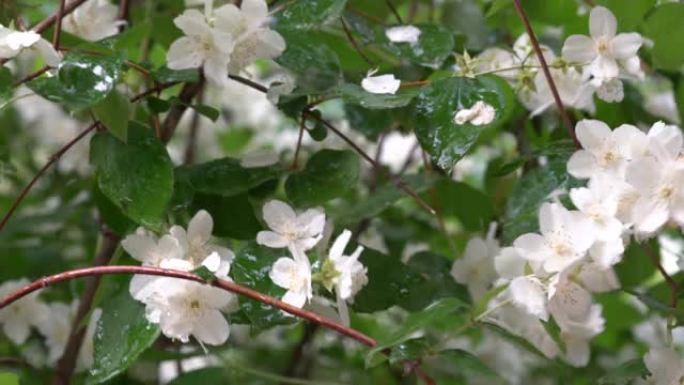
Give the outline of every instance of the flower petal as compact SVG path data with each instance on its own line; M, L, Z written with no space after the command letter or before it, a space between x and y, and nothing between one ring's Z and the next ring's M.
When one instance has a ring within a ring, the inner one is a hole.
M596 58L597 54L594 40L584 35L571 35L566 39L562 48L562 56L568 61L582 64L590 62Z
M228 323L222 314L216 310L205 311L204 315L197 321L192 333L197 339L206 344L215 346L220 345L226 342L229 336L230 328Z
M272 200L264 204L262 211L263 219L270 228L277 232L281 233L288 232L297 220L297 216L294 210L286 203L278 200Z
M208 242L211 236L214 224L211 215L205 210L199 210L193 217L188 224L187 233L188 240L190 243L201 244Z
M612 38L616 34L617 26L616 18L610 10L601 6L596 6L591 10L589 24L590 33L593 38L606 37Z
M204 59L204 54L199 42L189 37L181 37L173 42L168 51L166 56L167 66L171 69L177 70L194 68L198 68L201 66Z
M620 33L611 40L611 52L615 58L625 60L635 56L643 43L643 39L639 33Z

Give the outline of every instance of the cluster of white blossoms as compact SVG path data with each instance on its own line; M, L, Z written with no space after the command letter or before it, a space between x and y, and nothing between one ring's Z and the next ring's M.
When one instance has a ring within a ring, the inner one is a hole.
M230 329L228 323L223 314L236 310L238 302L236 296L212 286L195 282L173 278L136 275L131 279L129 290L133 298L145 304L145 314L148 321L159 325L163 335L186 343L192 335L202 344L215 345L223 344L228 338ZM204 266L219 279L230 280L228 276L234 255L231 250L211 243L213 220L209 213L201 209L190 221L187 230L180 226L172 226L168 232L159 238L141 228L121 241L123 248L133 257L147 266L190 272Z
M569 196L575 210L569 210L558 202L544 203L539 210L539 233L522 234L511 245L500 250L492 229L486 240L474 238L467 245L464 255L455 261L452 271L455 280L467 285L474 300L480 299L491 286L507 288L490 305L492 316L504 326L532 341L540 350L552 357L561 353L539 320L546 322L553 320L560 330L560 337L566 347L564 359L575 366L586 365L590 357L589 340L605 329L601 306L592 302L592 293L610 291L620 287L612 267L621 260L627 243L633 238L639 242L655 236L666 225L684 226L684 138L679 127L657 122L646 132L626 124L611 130L603 121L583 120L576 125L576 133L582 149L574 153L567 163L568 174L587 182L586 186L570 189ZM666 354L658 350L649 355ZM684 371L684 361L680 360L680 369Z
M228 74L237 74L258 59L271 59L280 55L285 49L285 42L281 35L268 28L269 16L266 0L243 0L240 8L230 3L213 10L211 0L205 3L204 13L190 8L174 19L174 23L185 35L177 40L171 45L167 54L167 64L169 68L177 70L202 67L207 78L221 86L227 82Z
M644 77L637 52L643 43L643 38L637 33L616 34L617 24L615 16L605 7L597 6L592 9L589 22L590 36L574 35L567 38L562 49L562 56L558 58L548 46L541 46L544 57L550 68L550 72L562 101L567 106L591 112L595 109L592 98L595 93L600 99L609 102L620 102L624 96L621 78L631 78L640 79ZM520 100L533 116L541 113L553 106L554 100L540 63L526 34L517 39L511 50L499 48L489 48L472 60L466 56L459 71L470 76L483 73L494 73L506 79L517 91Z
M319 282L330 291L334 291L336 295L337 309L340 318L345 324L349 324L347 304L352 302L354 297L368 281L367 270L358 259L363 251L363 247L359 245L351 255L346 255L345 250L353 234L348 230L344 230L335 240L320 264L320 270L316 275L312 274L312 267L306 252L314 247L323 239L326 225L325 213L320 209L315 208L299 213L282 201L272 200L263 205L263 219L271 230L258 232L257 243L275 249L286 248L290 253L290 257L284 256L275 261L270 272L270 277L275 284L287 290L282 299L286 303L302 308L313 299L312 281Z
M41 299L38 292L34 292L0 310L0 324L3 332L11 342L18 346L27 345L33 329L43 338L44 346L33 344L31 348L22 349L28 362L35 367L49 366L54 367L63 354L70 337L78 303L74 302L70 305L60 302L46 303ZM94 363L94 338L96 327L102 312L99 308L93 310L90 316L76 363L76 371L88 370ZM6 282L0 286L0 298L4 297L30 283L26 278Z
M75 10L64 18L62 22L62 27L66 31L89 41L97 41L115 35L119 33L119 27L126 23L118 18L118 7L107 0L87 0Z

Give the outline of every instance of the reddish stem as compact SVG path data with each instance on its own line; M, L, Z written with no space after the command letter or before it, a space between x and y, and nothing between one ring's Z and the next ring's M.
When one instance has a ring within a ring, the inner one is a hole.
M52 42L55 50L59 52L59 41L61 32L62 24L62 20L65 15L65 6L66 0L60 0L58 9L56 15L56 22L53 34L53 40Z
M204 279L194 274L182 271L140 266L98 266L72 270L41 278L17 290L0 300L0 310L31 293L56 283L80 278L116 274L134 274L169 277L183 279L200 283L206 283ZM321 325L329 329L356 340L369 347L373 347L377 344L374 339L362 333L314 313L291 305L269 296L226 280L217 279L209 283L216 287L260 302L277 308L293 315Z
M519 0L513 0L513 4L519 17L521 20L529 37L534 50L539 61L557 107L563 123L574 143L577 148L581 148L581 146L577 139L571 122L566 110L565 109L545 59L539 43L527 17L521 5Z

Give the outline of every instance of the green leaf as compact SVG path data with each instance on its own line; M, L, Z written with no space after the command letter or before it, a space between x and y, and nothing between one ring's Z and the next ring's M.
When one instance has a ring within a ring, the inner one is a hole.
M506 339L519 347L523 348L526 350L543 359L547 359L547 357L537 348L530 342L526 339L510 332L502 327L496 324L488 322L480 322L480 324L485 326L485 328L490 330L502 337Z
M415 133L422 147L442 169L450 169L466 154L485 130L498 127L509 119L514 103L512 92L509 86L503 79L488 75L473 79L469 78L455 77L437 80L421 89L416 99L416 122ZM489 124L477 126L469 123L459 125L454 122L454 114L461 109L472 107L477 101L483 101L493 107L496 111L495 119Z
M657 68L674 71L678 70L684 63L684 52L681 48L684 44L684 23L680 22L684 19L684 4L680 3L667 3L659 6L650 13L644 24L644 29L646 37L652 39L654 43L652 50L653 64Z
M421 253L413 258L407 266L396 257L383 254L372 249L365 249L361 255L360 260L367 269L368 283L356 296L352 307L356 312L370 313L386 309L393 306L399 306L409 311L417 311L442 298L450 297L459 299L464 303L468 301L468 295L465 287L456 283L449 275L450 267L449 261L440 255L429 253Z
M146 127L132 122L128 129L128 143L123 143L112 135L106 132L97 133L91 141L91 161L96 167L97 182L100 190L108 198L127 216L139 224L156 230L161 226L162 218L173 193L173 166L165 147Z
M93 199L97 208L102 221L106 224L108 228L121 237L125 236L135 228L135 223L131 219L124 215L120 208L115 205L109 198L102 193L96 183L93 187Z
M216 367L214 368L208 368L187 372L182 374L169 383L168 385L195 385L199 384L206 385L223 385L226 383L225 374L225 369Z
M365 91L362 87L356 84L347 83L340 86L338 90L344 101L348 104L357 105L369 109L387 109L407 106L417 94L415 90L400 91L398 94L376 94Z
M12 74L9 68L2 66L0 69L0 102L11 98L14 92L13 85L14 82Z
M603 376L599 378L598 383L600 385L624 385L631 384L634 379L638 378L642 378L644 379L651 374L640 357L626 362L610 370Z
M0 372L0 385L19 385L19 378L17 374L6 372Z
M626 248L621 262L614 267L619 279L620 285L625 288L630 288L637 287L646 282L656 273L656 269L650 257L644 250L640 244L636 242L632 242ZM655 253L659 253L659 244L652 240L647 242L648 247Z
M618 21L618 31L623 32L633 32L640 26L645 16L656 4L657 0L632 0L626 3L622 0L600 0L598 3L607 7L614 13L616 18Z
M538 227L538 211L540 206L548 200L550 194L556 189L567 189L578 185L578 181L572 178L566 171L567 156L551 157L546 165L530 170L517 181L506 204L506 209L503 224L503 237L504 243L510 243L521 234L537 231Z
M243 193L268 181L277 179L279 174L279 169L274 166L251 168L245 168L240 165L240 160L227 157L196 165L178 167L177 172L181 178L188 178L189 183L193 190L202 193L226 196L231 196Z
M220 113L217 109L207 105L199 104L201 105L190 105L191 108L201 115L206 117L212 121L212 122L216 122L220 115Z
M294 74L298 88L296 92L303 94L312 93L323 93L334 88L340 84L343 78L339 60L335 52L328 46L314 42L305 32L296 30L292 31L280 31L287 42L287 48L280 57L276 59L278 63L288 69Z
M163 66L157 70L152 73L152 75L157 81L162 83L169 82L195 82L199 81L199 73L196 69L176 70L172 70L165 66Z
M277 27L282 28L303 29L303 30L319 28L325 25L330 24L336 20L344 10L347 0L299 0L288 6L283 8L282 12L277 14Z
M434 24L416 24L415 26L421 30L418 40L415 44L405 43L395 43L390 41L385 34L387 28L379 26L376 30L376 41L399 58L405 58L416 64L433 69L438 69L452 53L455 44L453 34L446 28L442 26Z
M415 339L412 339L392 347L389 357L390 364L397 364L409 360L417 360L423 358L424 356L432 354L432 347L426 339L422 338Z
M491 381L495 381L495 383L501 383L501 377L496 372L486 365L476 356L464 350L458 349L450 349L439 352L439 357L459 372L464 373L466 378L471 378L474 376L487 378Z
M366 356L366 366L371 367L378 363L375 356L382 351L388 348L408 340L412 334L433 324L452 316L455 312L463 310L465 305L460 299L452 298L444 298L430 305L421 311L410 314L400 328L388 337L380 341Z
M360 171L359 159L355 153L347 150L341 151L325 149L313 155L308 161L304 170L289 176L285 184L285 190L288 197L295 206L304 207L316 206L343 195L354 187L359 177Z
M361 133L371 140L376 141L380 134L390 129L394 120L393 111L391 110L368 109L355 104L349 104L345 104L345 113L351 128Z
M59 103L72 110L77 110L93 106L104 100L113 89L119 78L121 71L122 59L116 56L94 55L77 52L68 52L58 67L57 76L44 75L27 83L29 87L38 94L54 102Z
M272 266L278 258L287 255L286 251L273 249L260 246L254 242L250 242L236 254L236 257L231 267L231 275L236 283L250 288L267 295L280 299L284 295L285 290L274 284L268 276ZM241 312L250 321L253 332L257 332L281 324L291 324L298 320L294 317L290 316L278 309L252 299L240 298L240 305Z
M360 222L363 219L375 217L390 207L397 201L408 196L404 191L399 189L394 183L388 181L378 187L374 193L358 201L351 207L347 207L334 215L336 223L343 225L348 225ZM438 179L433 177L420 174L404 176L402 179L405 183L407 187L411 188L414 192L419 193L426 191L436 183Z
M437 201L444 216L457 218L465 228L470 231L475 231L486 230L494 215L494 209L490 197L483 192L464 183L445 178L439 181L435 187Z
M488 308L489 303L501 293L508 288L509 284L507 283L492 288L487 291L481 298L479 298L473 310L473 318L477 318L481 316Z
M231 196L224 196L198 193L194 196L193 203L194 212L204 208L210 213L214 221L213 235L224 237L229 237L234 239L245 240L254 239L262 227L255 214L254 209L250 202L247 194L243 193Z
M144 305L134 300L131 296L128 289L128 280L124 280L115 295L102 303L102 315L97 326L94 343L95 348L94 359L94 365L87 380L87 384L98 384L109 380L126 370L137 358L143 352L159 337L159 327L151 324L146 320Z
M128 126L128 121L132 110L132 106L128 98L116 90L112 90L106 98L92 108L94 116L108 129L110 133L124 142L127 142Z
M488 18L494 15L503 9L506 8L511 5L511 2L507 0L493 0L487 11L484 18Z

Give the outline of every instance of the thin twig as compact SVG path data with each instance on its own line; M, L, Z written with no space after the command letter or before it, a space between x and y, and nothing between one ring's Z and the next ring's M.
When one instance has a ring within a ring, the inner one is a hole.
M65 7L60 14L60 9L56 12L32 27L32 30L37 33L41 33L48 29L59 19L60 20L72 12L78 7L88 0L73 0L73 1L65 5Z
M24 360L18 358L12 357L0 357L0 367L4 366L9 367L23 367L23 368L35 370L37 368L34 368L31 364Z
M0 300L0 309L5 307L31 293L56 283L86 277L116 274L135 274L155 276L162 276L183 279L200 283L206 283L204 279L194 274L182 271L142 266L98 266L72 270L41 278L17 290ZM374 339L362 333L317 314L291 305L269 296L226 280L217 279L209 283L213 286L254 300L279 309L298 317L315 323L353 339L369 347L373 347L377 344Z
M564 107L548 66L539 43L527 17L521 5L519 0L513 0L513 4L519 17L524 25L526 31L539 61L557 107L563 123L565 127L577 148L581 147L577 139L570 119Z
M17 87L34 79L40 76L49 70L52 67L46 66L44 66L44 67L34 72L19 80L13 84L13 87Z
M301 147L302 144L305 127L306 122L304 113L302 113L300 117L300 128L297 142L294 155L292 164L291 165L291 170L296 170L298 167L298 160Z
M302 337L293 350L289 363L286 369L283 373L283 376L288 377L299 377L298 373L298 369L301 365L300 363L304 355L308 345L310 344L313 339L318 328L318 324L310 323L305 325ZM281 385L285 385L282 382Z
M178 97L179 103L174 104L169 111L161 126L161 140L166 143L170 140L182 116L195 96L198 95L202 88L204 83L203 79L200 79L200 81L196 83L186 83L180 92Z
M0 231L2 231L12 215L41 176L67 152L70 148L96 128L97 122L93 123L77 136L66 144L54 154L50 158L46 163L36 174L29 183L25 186L8 211L0 222Z
M674 280L666 271L662 265L660 259L660 255L655 253L653 249L647 244L640 244L642 250L649 256L659 272L663 277L670 289L670 305L673 309L677 309L678 299L678 285Z
M435 210L428 204L416 193L410 188L406 184L401 178L386 172L380 168L381 166L352 140L327 121L308 111L303 112L324 125L344 141L351 147L363 158L374 167L382 171L396 187L402 190L410 196L425 210L432 215L436 215Z
M83 326L85 319L91 311L96 292L99 286L101 276L91 276L86 283L81 295L76 313L71 326L71 332L69 336L62 355L57 363L53 380L53 385L68 385L73 374L82 344L85 336L86 330ZM93 266L106 266L119 245L119 237L105 229L102 231L103 237L103 241L100 249L93 263Z
M165 83L161 83L157 85L156 86L136 95L129 100L132 102L136 102L150 95L158 93L163 90L167 88L169 88L178 84L180 84L180 82L169 82Z
M365 62L371 66L375 66L376 65L368 56L364 54L350 30L347 23L343 17L341 17L340 20L344 31L350 43L354 49Z
M123 21L126 22L128 21L128 16L129 12L130 4L129 0L120 0L119 2L118 15L118 19ZM119 27L120 32L121 31L125 28L125 24L121 23L123 24Z
M200 119L201 117L198 111L194 111L190 125L190 130L187 144L184 155L184 164L191 164L194 162L196 147L198 131L199 131ZM198 103L202 104L202 97L203 93L201 92L197 95Z
M399 24L403 24L403 21L396 8L392 2L390 1L392 0L385 0L385 2L390 10L393 14Z
M64 16L66 0L59 0L59 6L56 15L56 22L53 33L53 38L52 43L56 51L59 51L59 43L62 25L62 20Z

